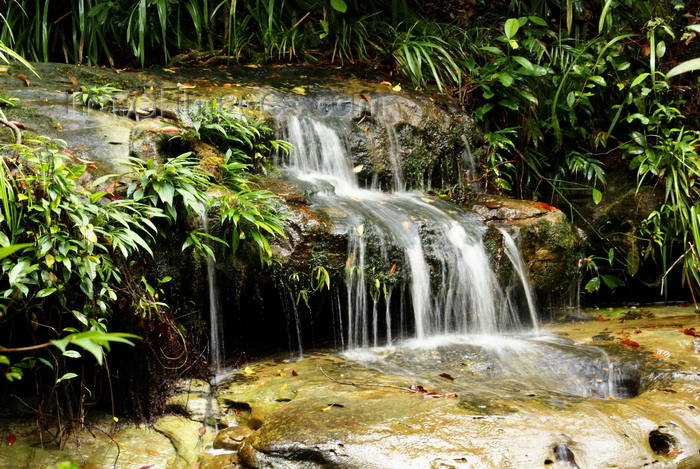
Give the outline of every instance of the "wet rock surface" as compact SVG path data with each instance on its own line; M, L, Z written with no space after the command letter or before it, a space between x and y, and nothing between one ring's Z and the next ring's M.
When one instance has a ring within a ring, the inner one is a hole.
M547 325L541 337L492 337L486 341L456 340L345 353L310 353L304 358L270 357L221 374L211 389L216 408L211 411L215 426L192 420L193 416L165 416L152 427L118 426L108 417L90 423L93 433L84 432L79 439L67 438L62 449L45 435L42 448L31 423L15 419L1 420L0 467L51 467L56 461L80 461L81 467L168 468L292 468L423 468L620 468L698 468L700 449L700 340L693 334L700 329L700 319L691 307L605 310L590 312L590 320ZM509 364L508 349L529 356L554 342L585 358L594 352L609 359L597 368L615 381L611 394L596 392L596 377L578 395L550 384L577 380L581 372L555 354L542 361ZM208 383L184 381L175 386L180 397L206 390ZM488 351L497 350L505 359L499 366ZM529 367L515 376L506 369ZM542 383L539 376L555 373ZM616 396L623 388L635 391Z

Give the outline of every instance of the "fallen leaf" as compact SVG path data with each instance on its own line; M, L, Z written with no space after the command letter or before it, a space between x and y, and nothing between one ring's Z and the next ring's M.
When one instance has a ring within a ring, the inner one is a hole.
M282 377L286 376L286 373L281 370L280 368L279 370L277 370L278 375Z
M364 114L358 122L358 124L360 124L364 122L366 118L366 114L365 116Z
M458 395L454 393L447 394L443 394L434 392L429 392L431 393L425 393L424 395L425 397L436 398L458 398Z
M363 224L357 227L357 231L358 237L362 237L364 233L364 226Z
M346 264L344 265L347 267L353 264L355 260L355 252L353 252L352 251L346 260Z
M280 388L280 392L286 390L288 386L288 383L286 383Z
M696 332L695 328L691 328L687 329L684 329L683 332L686 335L688 335L696 337L700 337L700 333L699 335L698 332Z
M358 173L362 171L364 167L365 166L361 164L354 167L352 171L355 173Z
M293 87L291 91L296 94L302 95L306 95L306 91L305 88L299 86L297 87Z
M273 73L269 76L272 78L276 78L281 77L281 75L277 73Z
M8 436L7 443L8 447L9 446L13 445L16 442L17 438L14 434L10 432Z
M364 93L361 93L359 94L360 98L361 98L368 102L371 102L371 98L368 94Z
M655 358L666 359L670 357L670 352L667 351L662 349L658 349L651 356Z
M640 344L632 340L628 339L624 339L619 342L622 344L628 345L632 347L640 347Z
M299 375L295 370L291 370L293 371L291 372L292 376L299 376Z
M643 331L638 329L633 332L636 334L638 334L643 333L641 332Z
M558 210L557 209L557 208L546 203L542 202L536 202L536 205L545 210L553 212Z
M196 88L196 86L195 85L191 85L187 82L183 84L181 83L177 83L177 87L181 89L189 89Z
M159 129L160 132L165 133L179 133L180 131L180 129L174 126L164 126Z
M392 91L399 92L397 91L401 91L401 87L400 84L398 84L392 87Z
M205 426L201 426L199 429L199 437L201 438L205 435L207 431Z
M334 403L330 403L332 404L329 404L325 407L321 409L321 410L325 412L330 410L334 407L338 407L343 408L344 406L340 404Z
M393 276L396 271L397 267L397 265L395 262L390 269L389 274L389 276Z
M454 379L450 374L446 373L441 373L439 376L449 380L452 381L454 381Z
M382 85L383 85L391 87L393 85L389 82L387 81L383 81L379 83Z
M30 83L30 82L26 77L26 76L22 74L17 74L16 77L24 82L25 86L29 87Z
M424 393L428 392L421 386L419 385L413 385L409 387L410 390L416 393Z
M8 122L14 125L18 128L20 129L24 129L26 128L24 124L18 121L12 120Z
M149 465L142 466L138 469L149 469L153 468L154 465L153 464L149 464Z
M70 82L71 82L73 86L76 86L78 82L77 81L76 77L75 76L71 76L70 78Z
M249 367L246 367L244 370L244 373L247 375L252 375L256 373Z
M602 317L604 316L601 315L603 314L599 314L597 318L594 320L599 321L610 321L611 319Z
M71 151L67 149L61 149L60 152L75 159L81 163L88 165L96 163L95 162L95 161L83 159L78 157Z
M142 145L142 151L146 152L150 149L148 145Z
M684 452L680 449L673 449L667 453L667 456L670 457L676 456L681 454Z
M175 71L171 69L167 68L164 68L163 71L167 73L175 73Z
M230 87L233 86L229 83L225 83L221 86L226 87Z
M137 71L138 70L132 67L126 67L121 70L128 73L136 73Z

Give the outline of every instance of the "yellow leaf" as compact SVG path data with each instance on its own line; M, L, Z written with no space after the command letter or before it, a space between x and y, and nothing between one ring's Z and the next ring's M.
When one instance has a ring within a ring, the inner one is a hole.
M401 87L400 84L398 84L394 86L393 85L392 90L397 92L400 91L401 91Z
M252 375L256 373L250 368L250 367L246 367L244 370L245 375Z
M361 164L354 167L352 171L355 173L358 173L362 171L364 167L365 166Z
M113 419L116 423L117 422L119 421L118 417L114 416L113 415Z
M331 404L326 407L322 408L321 410L325 412L331 410L331 408L335 405Z
M283 391L287 389L288 385L288 383L285 383L280 389L280 391Z
M284 372L280 369L277 371L278 375L283 377L286 376L286 373Z
M301 87L295 87L290 90L294 93L302 95L305 95L306 93L306 92L305 88Z
M364 225L359 225L357 229L358 237L362 237L364 233Z
M49 253L45 256L45 260L46 264L49 268L51 268L55 262L55 260L54 256Z
M175 71L171 69L167 68L164 68L163 71L169 73L175 73Z

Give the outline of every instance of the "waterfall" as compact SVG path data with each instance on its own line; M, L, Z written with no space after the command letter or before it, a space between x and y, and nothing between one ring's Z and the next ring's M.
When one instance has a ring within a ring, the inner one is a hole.
M332 122L293 115L281 120L282 137L295 147L288 157L277 162L285 175L311 194L309 201L315 208L329 215L336 230L349 238L346 267L345 342L349 348L391 344L395 337L411 337L421 340L447 334L490 334L522 327L518 312L501 287L484 248L483 237L488 228L475 216L453 204L418 193L406 192L400 172L399 159L392 157L392 170L397 189L390 193L360 186L354 172L352 159L342 139L343 129ZM395 132L387 130L392 153L399 150ZM528 283L523 263L515 267L523 284ZM537 324L532 298L528 296L532 324ZM384 321L379 320L380 311L384 312Z
M210 365L215 371L222 369L224 362L224 344L221 332L223 328L218 299L219 295L216 282L215 262L211 254L206 255L207 265L207 274L209 301L210 329ZM209 221L206 206L201 203L200 210L200 215L203 231L209 235Z

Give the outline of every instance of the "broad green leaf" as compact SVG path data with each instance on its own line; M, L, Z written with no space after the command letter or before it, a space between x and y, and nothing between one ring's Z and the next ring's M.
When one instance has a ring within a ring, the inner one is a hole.
M11 255L17 251L31 246L33 245L30 243L26 243L24 244L18 244L0 248L0 259L2 259Z
M585 287L584 287L587 292L591 293L596 291L600 288L601 282L601 281L600 277L594 277L588 281Z
M55 381L58 383L64 380L74 378L78 376L76 373L75 373L70 372L66 373Z
M36 294L37 298L42 298L50 295L56 291L56 288L44 288L46 289L42 289Z
M589 79L593 82L601 86L606 86L606 82L604 78L601 76L591 76Z
M574 106L576 97L574 92L572 91L568 93L567 98L566 100L569 107L573 107Z
M664 56L666 51L666 46L664 41L659 41L656 46L656 56L660 58Z
M667 74L666 77L669 78L685 73L693 71L700 70L700 57L686 61L672 68Z
M541 26L547 26L547 22L543 19L537 16L528 16L528 19L534 23L535 24Z
M638 250L634 246L628 251L626 260L627 262L627 270L630 275L634 276L639 270L640 258Z
M65 350L67 351L63 352L63 355L70 358L81 358L82 356L78 351L74 350Z
M602 192L599 190L595 188L592 189L592 194L593 200L596 205L600 203L602 200Z
M512 39L520 28L520 21L516 18L510 18L505 22L504 29L504 34L508 39Z
M529 60L524 57L520 56L515 56L511 58L527 70L532 70L534 69L533 65Z
M513 83L514 79L513 79L512 75L502 72L497 75L498 80L499 79L503 86L508 87L510 87Z
M345 13L347 9L347 5L344 0L331 0L330 3L333 9L342 13Z
M612 275L604 274L606 275L601 275L601 277L606 286L612 290L620 286L624 286L626 284L621 279L616 276Z
M632 88L638 85L644 81L650 74L648 73L643 73L639 75L632 81L631 87Z
M517 103L511 100L507 99L501 99L503 100L499 100L498 104L509 109L514 110L518 110L519 108Z

